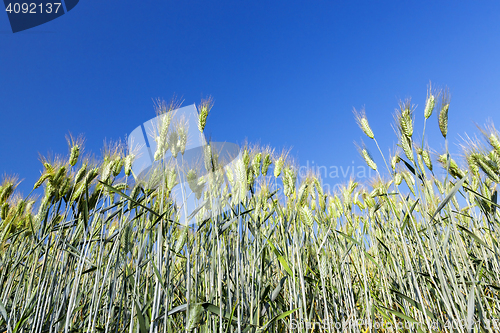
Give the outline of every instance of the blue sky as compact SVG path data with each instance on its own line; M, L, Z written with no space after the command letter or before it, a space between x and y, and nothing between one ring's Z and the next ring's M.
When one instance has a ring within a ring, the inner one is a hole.
M392 129L393 113L400 99L411 97L416 105L416 133L421 133L423 108L429 79L437 86L448 86L452 95L449 118L450 147L455 152L461 136L478 134L474 122L483 125L490 117L500 128L500 2L490 1L214 1L156 1L128 2L82 0L72 11L55 20L29 30L12 34L6 13L0 15L0 173L16 174L25 181L19 187L26 195L42 170L38 154L67 154L66 134L85 135L87 152L99 154L104 140L124 139L127 133L154 116L153 99L181 96L185 105L199 102L202 97L213 96L215 104L206 129L207 136L217 141L261 143L279 149L292 148L291 153L302 164L344 167L364 165L352 142L364 139L380 167L382 162L375 148L355 124L351 109L365 106L369 121L385 154L395 146L396 138ZM436 115L432 115L427 128L429 144L439 152L445 147L437 126ZM348 181L341 178L324 180L331 183Z

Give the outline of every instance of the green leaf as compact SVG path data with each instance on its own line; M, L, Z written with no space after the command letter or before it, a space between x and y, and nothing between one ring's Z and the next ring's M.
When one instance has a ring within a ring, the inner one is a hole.
M334 230L338 233L345 238L349 240L357 245L362 246L362 244L353 238L342 232L338 230Z
M191 303L189 309L190 307L189 314L189 318L187 319L186 328L187 331L191 331L200 323L201 319L202 311L204 311L203 307L202 307L201 303Z
M405 159L401 158L401 160L412 174L415 175L416 175L415 169L414 169L412 165L408 163Z
M463 179L458 180L454 186L445 198L438 207L435 212L432 216L431 220L434 220L436 216L446 205L454 196L456 193L460 188L464 182L465 181L465 177L461 178Z
M148 229L148 230L152 230L155 225L168 213L169 213L169 210L165 211L164 213L157 217L157 218L151 225Z
M92 267L82 272L81 275L83 275L91 272L97 269L97 268L96 266L92 266Z
M157 276L158 280L159 281L161 285L164 290L168 290L167 289L164 283L160 273L155 264L152 260L151 262L154 270L155 275Z
M279 284L278 285L273 291L271 295L271 301L275 301L283 287L284 284L288 276L286 276L281 279Z
M376 262L374 257L367 252L362 244L351 237L342 232L338 230L334 230L338 233L343 236L343 237L360 246L360 248L368 259L372 262L380 269L382 269L382 267Z
M187 307L187 304L183 304L174 308L169 311L168 310L167 316L173 315L174 314L180 312L186 311Z
M29 318L34 309L36 304L35 299L37 294L38 286L37 286L33 292L30 301L27 303L29 304L27 308L26 307L21 316L21 317L15 326L13 333L16 333L24 324Z
M158 217L161 217L161 215L156 212L148 207L136 201L127 195L120 191L114 188L106 183L99 181L102 185L103 185L109 190L116 193L124 198L145 209L153 214Z
M207 204L208 200L205 200L204 202L199 205L196 209L192 211L190 215L188 216L187 221L189 221Z
M228 325L226 329L226 333L229 333L230 328L236 307L238 303L237 302L234 306L230 316Z
M402 229L404 230L406 227L410 219L410 216L412 216L412 214L419 201L420 198L417 198L417 199L412 206L409 211L410 212L406 212L405 215L403 219ZM410 197L407 197L407 201L409 198Z
M217 306L211 303L206 302L202 304L202 305L206 311L210 312L218 316L221 316L220 310L221 309ZM224 313L222 316L223 317L229 320L230 316L225 313L225 310Z
M477 236L477 235L470 231L466 228L458 224L457 225L458 227L474 239L479 243L488 249L493 252L493 250L489 248L487 244Z
M219 236L223 234L223 232L229 228L236 220L237 222L238 217L234 217L234 218L230 220L220 227L219 234Z
M385 312L379 307L377 306L375 306L376 309L387 321L392 322L392 318Z
M418 322L417 321L417 320L398 311L388 308L384 307L380 305L380 307L381 307L393 314L401 319L414 323Z
M300 308L295 308L295 309L287 311L281 314L276 316L273 318L267 323L262 327L258 329L259 332L264 331L273 323L286 317L298 310Z
M473 193L477 196L481 198L485 201L497 208L500 208L500 205L499 205L491 200L485 197L479 193L470 188L466 186L463 187L468 191ZM494 198L496 198L495 196Z
M201 306L207 311L215 315L220 316L221 316L220 309L219 307L211 303L205 302L207 303L202 303ZM233 316L233 314L229 315L225 310L222 316L223 318L228 320L232 324L237 324L238 320L238 318ZM244 331L248 331L252 328L256 326L248 322L247 326L242 326L242 330Z
M293 276L293 274L286 260L281 254L269 240L267 240L267 241L271 248L278 258L278 259L287 273L291 276Z
M422 312L424 312L424 309L421 303L420 303L401 293L393 289L390 289L391 291L392 292L409 302L409 303ZM435 320L433 313L426 309L425 308L425 312L431 319Z
M6 323L7 321L8 323L8 317L7 312L3 304L0 299L0 313L4 319Z
M471 289L469 293L467 309L467 331L472 333L473 319L475 307L475 286L476 285L472 284Z
M148 333L149 330L146 324L145 318L139 305L139 304L135 298L134 299L135 306L136 308L137 316L139 323L140 332L143 333Z

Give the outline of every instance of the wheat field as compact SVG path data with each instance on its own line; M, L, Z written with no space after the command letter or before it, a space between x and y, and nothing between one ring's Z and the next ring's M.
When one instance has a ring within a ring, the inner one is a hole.
M409 100L401 102L394 117L398 149L391 155L383 155L363 109L355 112L355 118L367 141L358 145L359 153L376 175L366 184L352 179L333 193L326 193L320 176L312 172L299 178L296 165L286 152L279 153L268 147L244 145L235 167L227 172L219 162L217 153L205 148L204 159L210 172L199 178L193 170L186 172L189 187L202 203L194 224L187 224L171 194L179 185L181 169L175 164L165 163L155 177L141 181L133 171L134 152L119 144L107 144L101 161L83 155L83 140L69 138L69 157L42 158L42 174L33 189L44 189L40 198L16 194L17 178L5 175L0 188L0 332L126 332L130 333L189 332L500 332L500 304L499 219L496 187L500 176L500 135L491 124L480 130L480 138L462 143L463 155L452 157L448 150L448 112L451 97L446 90L434 91L429 88L424 109L417 112ZM162 151L155 156L158 160L167 151L183 156L185 145L182 127L173 135L159 128L157 142ZM425 126L438 126L447 150L437 154L426 143ZM199 104L199 130L203 132L213 101L206 100ZM422 141L416 142L413 131L416 120L424 122ZM176 104L172 103L158 113L171 112ZM381 152L376 160L369 150Z

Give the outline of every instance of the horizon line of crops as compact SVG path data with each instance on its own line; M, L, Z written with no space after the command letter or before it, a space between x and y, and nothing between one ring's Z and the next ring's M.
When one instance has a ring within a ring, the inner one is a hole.
M70 139L70 157L42 158L43 173L33 188L45 187L41 200L16 195L17 178L6 176L0 188L0 332L239 332L323 332L336 331L359 332L388 332L398 324L403 332L469 332L473 329L488 332L500 330L500 272L498 236L499 220L496 188L500 174L500 138L493 125L481 130L483 139L463 143L464 164L462 168L448 153L448 115L450 96L447 90L435 91L429 87L424 109L422 141L414 141L415 108L409 100L401 102L394 118L399 149L389 157L383 155L363 109L355 112L356 122L381 153L386 170L380 170L364 142L357 147L368 166L378 173L369 187L352 179L335 193L324 193L321 178L313 173L299 179L297 168L285 152L278 154L270 148L245 145L234 169L225 173L215 153L207 149L205 158L212 172L200 178L187 173L190 190L204 194L197 199L203 202L195 225L187 226L172 195L178 183L180 168L166 163L158 174L147 181L135 181L132 165L135 155L120 145L110 144L105 148L102 162L82 156L82 139ZM185 127L169 134L168 127L158 129L157 138L163 153L168 151L183 155ZM435 159L425 139L426 122L436 112L438 126L445 142L446 152ZM199 105L199 129L202 134L213 102L209 98ZM174 102L157 104L158 115L174 111L180 105ZM348 325L339 329L335 323L357 322L383 325L378 329L369 325ZM443 180L434 175L436 159L446 173Z

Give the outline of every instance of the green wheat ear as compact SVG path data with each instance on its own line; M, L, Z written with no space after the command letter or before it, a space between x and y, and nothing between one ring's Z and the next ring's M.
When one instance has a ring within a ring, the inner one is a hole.
M199 131L202 133L206 125L207 118L213 106L213 99L210 95L207 99L202 100L199 107L198 108L199 113L198 126Z
M178 143L180 148L181 155L185 155L184 154L186 148L188 135L187 134L188 131L187 124L185 124L179 127L179 139Z
M377 170L377 166L373 159L371 155L368 151L363 142L360 148L360 146L357 146L359 152L362 156L368 166L372 169L376 171Z
M465 155L466 161L469 167L469 169L474 176L475 179L479 177L479 166L475 159L470 152L466 152Z
M451 176L457 179L461 179L461 178L465 177L465 172L459 168L459 167L455 161L455 160L450 157L449 166L449 171ZM438 159L444 169L446 169L447 165L447 154L445 153L441 155L440 155Z
M429 88L427 93L427 97L424 112L424 118L427 119L431 116L435 107L435 97L432 92L432 88L431 84L429 84Z
M359 111L355 109L353 110L357 124L362 130L369 138L374 139L374 135L372 130L370 126L369 125L366 115L365 109L364 108Z
M260 175L261 169L261 165L262 153L260 152L255 155L253 160L252 163L253 172L255 176L256 177L258 177Z
M480 153L475 153L471 155L482 171L493 181L499 184L500 180L497 174L494 170L495 166L498 171L498 166L496 166L492 163L490 159Z
M401 131L401 133L409 139L411 139L413 132L413 114L414 108L411 104L411 99L407 99L407 100L400 102L400 109L396 116L399 123L399 127Z
M121 156L117 156L114 161L113 163L112 170L113 176L118 176L121 172L123 167L124 161L122 157Z
M398 186L401 184L402 180L402 176L400 172L396 172L398 173L395 173L394 180L394 184Z
M439 115L439 127L442 134L445 139L447 135L448 123L448 116L449 104L445 104L441 109L441 111Z
M75 144L71 149L70 157L69 159L69 163L72 167L73 166L77 163L80 151L80 149L79 145Z
M371 156L367 150L366 148L362 150L362 154L364 159L368 166L374 170L377 170L377 166L375 162L373 160Z
M404 135L401 135L400 139L401 147L403 150L406 156L409 160L413 162L414 160L413 152L411 144L411 139L410 139Z
M132 169L132 165L135 158L135 155L131 153L125 157L124 166L124 171L126 176L130 176Z
M44 172L40 177L35 183L33 189L37 189L38 188L48 179L52 176L50 173Z
M439 114L438 121L439 127L443 137L446 139L447 135L448 127L448 113L450 101L450 97L449 90L445 89L442 96L441 103L441 109Z
M499 134L498 132L492 123L491 123L486 126L486 129L483 129L478 126L479 129L483 135L485 139L490 145L493 148L496 155L500 156L500 143ZM475 147L478 144L474 144Z
M66 137L66 139L70 148L70 155L68 161L69 165L72 166L76 165L76 164L81 153L82 148L84 140L82 136L75 138L70 134L70 135Z
M429 170L432 171L433 169L433 167L429 152L428 150L423 149L421 153L422 153L422 157L424 162Z
M278 178L281 174L284 164L284 160L283 156L281 156L277 159L275 163L274 174L275 178Z
M242 160L245 167L248 167L250 162L250 157L248 147L245 147L243 153Z
M391 159L391 167L394 172L396 168L396 166L401 160L400 156L397 153L393 155Z
M5 220L9 214L10 206L7 202L4 202L1 207L0 215L0 219L3 220Z
M284 187L284 193L288 198L292 198L293 195L294 197L295 192L295 188L297 177L296 173L295 172L291 166L284 168L283 173L284 173L282 178Z
M76 184L80 182L83 178L84 177L87 170L87 163L83 163L79 170L76 173L74 177L74 183Z
M312 211L306 206L303 207L299 209L301 210L299 211L301 219L305 224L306 226L311 227L313 226L314 222L314 217Z
M268 152L264 158L262 165L262 169L261 171L263 176L266 176L268 171L269 166L272 164L271 158L269 153Z

